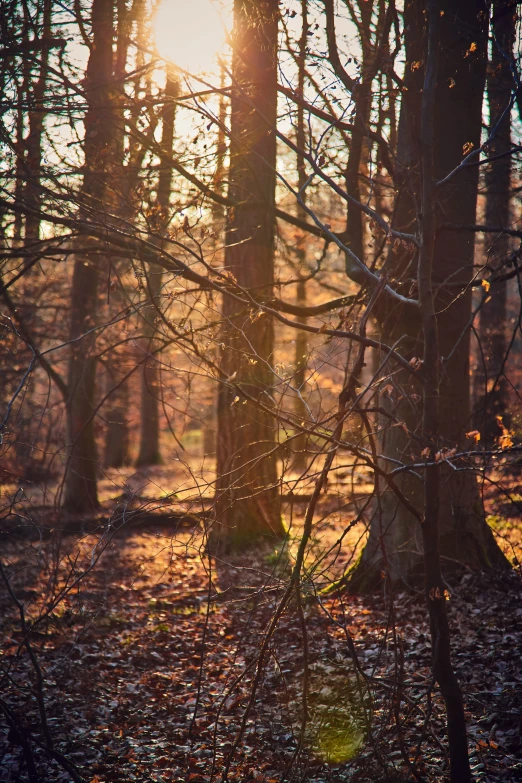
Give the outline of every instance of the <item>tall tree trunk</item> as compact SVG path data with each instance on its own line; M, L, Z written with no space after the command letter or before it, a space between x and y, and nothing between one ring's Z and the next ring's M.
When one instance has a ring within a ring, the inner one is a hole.
M446 589L442 574L440 553L441 467L436 461L440 443L440 362L439 323L434 275L436 225L435 212L435 174L442 175L435 170L436 132L435 112L439 65L441 60L439 33L441 22L438 0L427 0L427 56L421 108L421 130L420 159L421 185L419 218L418 299L421 312L423 339L423 409L421 436L428 449L431 464L424 470L423 491L423 511L421 521L423 545L425 594L430 620L433 675L441 690L446 706L450 761L450 783L467 783L471 780L463 699L459 683L452 666L449 625L446 607Z
M228 380L220 385L218 399L216 518L213 533L214 541L225 549L247 545L260 537L281 537L285 534L281 518L276 453L277 438L274 417L255 403L270 408L272 404L274 329L272 320L253 309L243 310L233 298L225 296L223 300L223 316L226 322L222 337L221 369ZM275 184L277 99L277 46L278 2L273 0L260 4L250 0L234 0L234 24L233 85L231 100L231 131L229 195L237 205L227 213L225 267L239 285L267 299L271 297L274 275Z
M510 0L496 0L493 5L492 27L493 31L492 53L489 68L487 83L490 129L497 127L490 148L490 154L494 159L488 168L485 178L486 194L486 208L485 221L488 226L508 227L510 222L511 159L508 153L511 148L511 112L507 111L515 85L511 68L516 29L516 5ZM507 315L507 280L493 284L489 298L481 311L479 329L480 351L476 380L476 409L474 426L480 430L483 442L490 447L499 433L496 417L506 415L508 386L503 370L507 347L506 323ZM488 239L494 236L489 252L489 263L497 269L499 274L507 271L505 265L510 250L510 237L501 233L497 235L487 234Z
M125 157L125 83L129 43L134 13L127 8L127 0L117 0L117 39L113 61L114 91L118 96L115 109L116 124L113 145L113 158L114 174L110 193L115 219L121 218L123 222L132 220L134 213L131 196L136 174L127 170L124 165ZM105 417L107 423L104 452L104 465L117 468L128 464L130 439L128 416L129 400L129 380L125 377L131 360L128 344L124 343L109 352L107 359L108 391L112 390L108 399ZM110 278L108 286L108 305L116 306L116 312L121 312L128 304L124 283L125 274L129 265L121 260L107 259L109 268L108 277L112 278L113 274L117 277L118 283L111 294L113 286ZM140 1L135 0L134 7Z
M151 302L144 316L143 332L144 336L143 344L146 356L141 379L141 418L140 445L137 466L161 464L160 435L160 390L158 345L155 323L163 281L162 268L152 263L148 268L147 287ZM172 180L172 165L170 161L173 148L176 106L175 101L179 94L179 79L176 73L168 67L166 76L165 99L162 114L162 127L161 148L163 154L158 182L157 199L158 211L154 226L156 239L165 232L170 218L169 205Z
M47 86L52 17L52 0L43 0L39 9L43 43L41 51L40 66L33 83L32 74L28 73L27 84L27 102L30 108L27 115L28 133L20 151L23 156L23 164L20 169L23 176L18 187L27 207L38 213L41 206L41 187L42 139L45 123L45 99ZM25 475L28 479L37 474L34 470L34 425L37 420L34 393L34 383L29 383L24 396L24 410L28 415L22 425L23 435L16 443L16 453ZM24 262L25 271L21 286L17 311L18 317L33 333L38 319L38 309L35 303L38 279L35 254L26 258ZM27 249L35 248L36 253L40 232L40 217L34 214L26 214L25 221L24 243ZM21 224L16 230L21 230Z
M295 400L295 414L298 424L306 419L308 414L302 395L305 389L306 373L308 362L308 346L307 331L297 331L295 342L294 375L294 385L298 393ZM307 16L308 0L301 0L302 27L299 45L298 74L298 85L297 90L300 97L304 97L304 92L306 69L306 53L309 25ZM293 469L297 471L305 470L307 463L306 449L307 445L307 438L304 432L293 439L293 449L295 454L292 464ZM296 144L299 150L305 151L306 142L304 108L302 104L298 102L297 111ZM307 236L301 235L297 241L296 251L300 268L299 274L306 276L306 258ZM306 169L303 155L298 153L297 158L298 186L300 191L306 181ZM306 306L306 284L305 280L299 280L297 287L297 305ZM307 220L307 214L299 204L297 212L300 219ZM303 190L303 201L307 193Z
M481 122L487 51L486 9L481 0L465 0L457 5L444 0L441 4L441 47L445 55L441 58L435 98L434 170L436 180L442 179L462 162L465 150L480 145ZM433 278L436 294L437 324L442 364L440 378L440 448L464 449L470 445L465 436L470 427L470 403L469 370L471 295L468 285L473 275L474 240L470 233L437 230L434 247ZM475 475L469 471L456 471L445 465L440 472L440 551L445 571L456 564L464 564L474 569L506 567L507 563L487 525ZM353 589L368 589L380 582L383 571L392 582L418 583L424 570L421 525L392 492L385 492L372 520L369 539L351 581ZM404 6L405 38L407 65L399 126L398 157L403 177L396 216L396 225L411 232L419 207L420 179L415 163L420 158L420 112L425 54L423 50L424 30L423 4L411 1ZM478 168L473 166L461 171L445 185L437 189L437 225L448 220L465 225L475 223L478 177ZM380 313L382 340L391 345L400 340L401 352L412 358L422 358L421 324L396 309L392 312ZM397 374L394 380L395 389L387 399L387 407L397 421L405 423L410 433L417 433L421 416L419 401L420 388L405 374ZM389 420L382 439L383 457L406 462L421 459L422 444L407 435L401 426L389 426ZM401 280L405 291L415 284L415 264L411 256L393 252L387 261L393 278ZM402 492L421 512L422 484L417 475L405 473L397 481Z
M69 511L88 512L98 507L97 484L97 452L94 429L96 358L95 353L95 333L91 331L96 324L99 274L102 254L75 257L71 294L71 324L70 329L71 351L70 355L67 409L68 455L65 482L64 507ZM107 198L107 181L110 174L115 128L115 116L111 92L112 70L112 47L114 16L113 0L92 0L92 46L88 62L85 88L88 106L85 118L85 139L84 146L85 168L81 197L82 201L80 209L82 220L88 220L93 213L96 220L102 219Z
M140 433L139 451L136 465L141 466L161 464L162 460L160 445L160 386L158 357L155 349L157 344L155 323L156 313L154 304L159 305L158 297L161 290L163 278L162 269L153 264L149 264L147 279L149 295L152 303L144 316L143 335L143 349L146 355L141 376Z
M218 109L219 125L217 135L215 162L215 169L213 177L213 190L221 195L225 194L224 182L226 173L225 160L227 149L227 137L225 131L227 118L226 83L226 69L221 65L220 72L220 84L221 90ZM208 393L211 400L203 417L203 456L215 457L216 451L217 409L216 411L217 394L214 384ZM213 263L222 266L223 238L226 213L223 205L213 200L211 207L212 219L212 237Z

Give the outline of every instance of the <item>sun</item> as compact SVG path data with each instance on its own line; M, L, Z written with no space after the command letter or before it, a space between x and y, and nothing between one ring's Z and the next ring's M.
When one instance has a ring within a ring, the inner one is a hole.
M155 37L157 50L161 56L179 67L192 73L206 73L216 70L216 57L224 47L226 34L215 3L210 0L161 0L155 19Z

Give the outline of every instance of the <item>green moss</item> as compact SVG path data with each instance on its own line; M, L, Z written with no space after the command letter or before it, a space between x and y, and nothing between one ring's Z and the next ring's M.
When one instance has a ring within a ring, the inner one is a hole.
M353 564L352 564L345 570L340 578L332 582L320 591L322 595L328 595L346 589L350 580L360 566L362 557L362 551Z

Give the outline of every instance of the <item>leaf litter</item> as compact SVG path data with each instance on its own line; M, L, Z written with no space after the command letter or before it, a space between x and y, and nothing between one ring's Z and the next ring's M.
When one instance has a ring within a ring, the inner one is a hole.
M259 648L288 576L289 563L273 561L268 550L213 562L204 554L200 530L168 531L158 528L124 531L111 541L96 566L44 617L52 597L88 559L97 543L94 535L49 540L31 545L8 541L4 548L12 586L34 627L30 637L44 676L44 695L49 728L57 750L75 764L86 783L217 781L228 768L228 780L276 782L289 779L324 783L376 781L443 780L448 773L442 701L431 682L429 634L423 596L398 592L392 605L381 596L321 596L312 589L302 590L307 645L296 604L289 604L273 636L255 697L250 699ZM476 781L522 781L522 605L519 575L515 572L502 580L467 574L451 585L449 608L455 663L465 693L472 768ZM37 768L43 781L69 782L71 776L46 754L35 696L35 682L15 610L7 595L2 593L2 691L32 745ZM19 738L4 725L0 732L0 780L10 783L28 779ZM53 563L61 562L59 581L52 585ZM303 693L307 702L307 720L303 723ZM235 743L244 721L242 739Z

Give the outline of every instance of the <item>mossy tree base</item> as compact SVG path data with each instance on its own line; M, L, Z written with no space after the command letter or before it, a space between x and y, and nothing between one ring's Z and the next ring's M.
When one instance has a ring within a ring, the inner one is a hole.
M398 503L387 496L381 506L382 510L381 525L373 521L368 541L359 561L344 580L344 586L351 592L365 593L375 590L386 580L394 585L410 589L422 587L424 577L424 566L421 524ZM499 547L486 521L481 504L475 477L471 474L462 473L444 482L441 500L441 523L440 550L444 577L448 579L463 570L505 572L510 570L509 562ZM456 497L467 498L468 504L459 506Z

